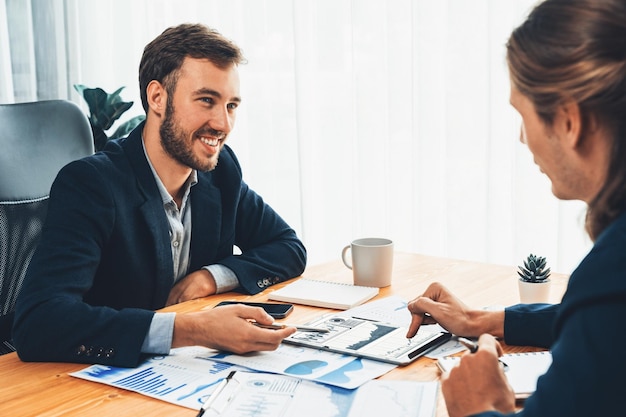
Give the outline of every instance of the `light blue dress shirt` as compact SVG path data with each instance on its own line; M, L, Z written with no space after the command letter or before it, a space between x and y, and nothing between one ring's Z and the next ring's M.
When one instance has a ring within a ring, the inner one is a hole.
M193 170L184 186L184 193L180 209L166 189L156 172L146 152L144 143L144 153L153 174L163 201L164 209L168 219L173 263L173 280L177 281L186 276L189 272L191 233L191 206L188 202L191 188L198 182L197 171ZM148 332L144 340L141 351L150 354L168 354L171 348L173 334L174 322L176 313L155 313ZM238 281L234 272L225 266L217 264L202 267L211 273L215 280L217 293L230 291L238 286Z

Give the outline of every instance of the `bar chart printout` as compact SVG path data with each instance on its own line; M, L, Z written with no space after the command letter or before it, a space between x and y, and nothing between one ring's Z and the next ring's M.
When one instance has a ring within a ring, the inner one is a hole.
M360 417L364 415L383 415L387 417L397 417L411 415L417 417L433 417L439 384L435 381L428 382L385 380L373 379L355 389L350 389L291 376L252 371L248 368L233 364L206 359L210 350L201 348L178 348L167 356L153 356L136 368L120 368L101 365L93 365L72 374L72 376L125 389L198 411L223 380L235 371L234 376L216 398L211 400L211 407L204 416L273 417L301 415L302 410L315 410L316 417Z
M136 392L189 408L197 410L211 394L221 380L228 376L231 371L245 369L238 366L219 362L197 359L196 354L207 354L204 350L196 352L188 349L175 352L168 356L153 356L137 368L120 368L102 365L94 365L80 371L70 374L76 377L102 383Z

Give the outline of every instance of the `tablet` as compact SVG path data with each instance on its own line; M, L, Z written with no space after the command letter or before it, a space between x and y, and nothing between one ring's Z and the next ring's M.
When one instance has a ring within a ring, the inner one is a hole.
M427 326L420 328L417 335L410 340L406 338L407 328L381 322L340 315L332 315L323 317L307 324L307 326L329 329L329 333L307 332L299 331L284 339L285 343L309 347L371 359L399 365L404 365L408 364L449 340L452 334L440 330L430 331Z

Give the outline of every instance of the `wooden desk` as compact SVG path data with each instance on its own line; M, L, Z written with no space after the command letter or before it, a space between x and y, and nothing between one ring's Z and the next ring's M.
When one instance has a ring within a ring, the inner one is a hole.
M29 416L143 416L194 417L194 411L129 391L72 377L67 374L87 367L82 364L52 363L24 363L13 353L0 357L0 415ZM379 298L395 294L409 300L422 293L429 283L436 281L442 282L471 307L515 304L519 301L516 277L516 266L503 266L401 253L395 253L393 285L380 291ZM396 368L380 378L391 379L409 379L423 381L436 380L439 375L435 362L427 358L420 358L409 366ZM231 299L254 301L266 301L268 293L286 284L279 284L254 297L231 293L191 301L164 309L165 311L188 312L212 307L220 301ZM351 283L351 272L339 260L321 265L308 267L303 276L310 278ZM289 318L291 323L303 323L331 310L297 305ZM552 274L551 301L559 302L567 284L568 275ZM448 417L443 399L440 394L436 417ZM530 348L505 346L505 352L516 352L534 350Z

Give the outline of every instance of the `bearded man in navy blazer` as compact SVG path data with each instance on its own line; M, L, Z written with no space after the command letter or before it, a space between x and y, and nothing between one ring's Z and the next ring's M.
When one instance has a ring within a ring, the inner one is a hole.
M103 151L63 167L52 187L47 218L40 244L31 262L17 304L13 334L19 357L25 361L53 361L138 366L144 354L167 354L172 347L199 345L239 353L274 349L296 329L268 330L250 324L251 319L268 325L274 320L259 308L237 305L185 314L154 312L170 304L236 289L252 294L304 272L306 251L293 229L244 182L237 158L225 142L234 125L236 110L240 103L238 65L244 61L240 49L217 32L202 25L185 24L167 29L145 47L139 69L140 93L147 119L126 138L109 142ZM234 245L242 252L234 255Z

